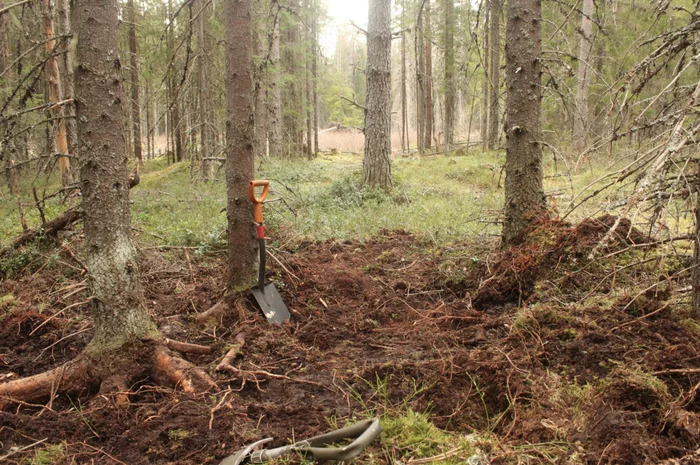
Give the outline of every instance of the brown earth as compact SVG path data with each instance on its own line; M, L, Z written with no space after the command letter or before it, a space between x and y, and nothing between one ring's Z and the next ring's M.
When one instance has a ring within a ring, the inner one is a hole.
M213 355L184 357L212 373L221 389L218 393L194 395L154 386L147 379L131 387L129 406L118 406L114 398L56 396L44 405L21 405L0 414L0 456L48 437L44 445L65 442L65 455L54 463L215 464L246 443L271 435L275 445L328 430L328 419L393 414L407 408L427 413L438 427L491 438L481 446L492 463L642 464L682 458L682 463L694 463L700 432L699 336L684 317L685 305L671 299L673 291L611 296L611 305L575 305L575 301L592 290L606 295L614 286L604 283L605 269L580 278L571 266L557 269L572 276L562 285L542 287L552 274L534 273L530 293L511 299L471 299L492 282L503 280L504 257L531 257L537 250L523 249L474 258L473 244L443 250L404 232L388 232L372 240L301 244L291 251L271 251L287 270L274 263L272 273L292 314L292 321L282 327L268 325L245 294L230 300L230 310L216 327L198 328L193 318L221 298L225 280L222 256L196 257L190 249L140 252L147 302L168 338L216 347ZM41 372L75 357L90 339L89 310L81 266L61 253L62 265L28 268L17 279L0 281L0 296L13 295L13 299L0 300L0 381ZM546 249L569 251L602 234L595 225L558 226ZM218 374L213 370L240 332L246 340L235 374ZM6 457L7 463L26 463L35 453L33 448ZM615 247L647 239L630 239L629 229ZM492 295L516 294L502 286ZM564 289L552 299L552 289Z

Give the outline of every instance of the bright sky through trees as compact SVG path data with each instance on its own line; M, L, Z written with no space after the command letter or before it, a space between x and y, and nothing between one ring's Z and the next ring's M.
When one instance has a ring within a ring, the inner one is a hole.
M349 21L354 21L359 27L366 27L368 16L368 4L367 0L328 0L328 11L330 16L336 24L345 23Z
M347 24L351 21L358 25L359 27L366 28L368 17L368 0L328 0L328 14L332 25L321 32L320 43L323 49L329 54L333 54L335 46L337 29L339 25Z

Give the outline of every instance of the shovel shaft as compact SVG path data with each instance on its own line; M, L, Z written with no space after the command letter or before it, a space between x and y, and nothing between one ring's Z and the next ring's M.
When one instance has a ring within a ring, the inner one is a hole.
M265 245L265 241L264 237L259 239L259 273L258 286L261 292L264 293L265 282L266 254Z

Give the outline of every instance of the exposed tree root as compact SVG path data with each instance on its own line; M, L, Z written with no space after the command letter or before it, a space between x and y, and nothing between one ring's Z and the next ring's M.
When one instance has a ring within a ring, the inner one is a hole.
M245 341L243 333L239 333L235 337L236 342L227 353L219 364L217 365L216 370L219 371L232 371L232 364L235 359L242 351L243 346L245 345Z
M48 398L53 400L58 393L77 394L99 389L101 395L115 394L117 404L129 404L129 385L132 380L143 376L143 369L137 364L128 361L130 353L128 352L107 355L104 361L92 355L83 354L74 360L52 370L32 376L0 384L0 411L16 403L32 402ZM174 386L187 392L209 391L216 388L216 384L204 371L183 359L176 356L169 350L164 341L158 341L153 344L148 362L147 372L156 383ZM110 356L125 356L125 360L120 360L114 365L109 363ZM124 369L126 362L131 368Z
M211 389L215 389L216 385L210 377L202 370L181 358L174 356L166 346L159 345L154 348L152 374L154 380L159 383L166 384L171 383L186 392L207 391Z
M86 360L80 358L46 372L0 384L0 411L12 404L14 400L30 402L41 398L52 397L58 392L77 393L85 390L97 380L90 372Z
M199 314L195 317L195 321L199 324L204 326L208 326L216 324L220 324L225 316L230 315L238 319L239 322L243 322L250 317L247 310L249 306L247 298L241 293L236 293L232 294L227 294L214 305L207 310Z
M225 299L222 299L213 306L207 310L197 315L194 319L199 323L204 325L208 325L211 323L220 321L225 314L228 310L229 306Z
M206 355L214 352L212 347L178 341L166 338L164 342L167 347L172 350L177 352L194 354L201 355Z

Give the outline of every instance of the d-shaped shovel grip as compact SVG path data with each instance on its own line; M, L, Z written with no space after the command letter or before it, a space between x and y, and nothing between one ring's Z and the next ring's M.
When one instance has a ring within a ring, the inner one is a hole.
M249 200L253 203L254 213L254 219L256 223L261 224L263 223L262 205L268 194L269 190L269 184L270 184L268 180L254 180L249 182ZM255 191L257 187L264 187L260 196L261 197L257 197Z

